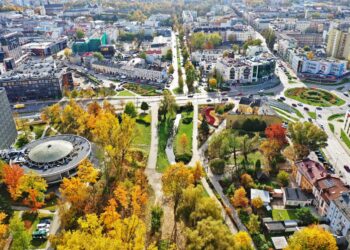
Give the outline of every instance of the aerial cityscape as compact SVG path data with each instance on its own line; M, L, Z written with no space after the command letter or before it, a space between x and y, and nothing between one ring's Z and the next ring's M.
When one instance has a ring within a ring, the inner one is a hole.
M336 250L350 250L350 0L97 0L0 0L0 249L9 250L47 249L68 250Z

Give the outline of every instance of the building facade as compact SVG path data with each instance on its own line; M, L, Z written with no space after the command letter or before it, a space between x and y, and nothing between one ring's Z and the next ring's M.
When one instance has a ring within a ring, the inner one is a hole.
M10 105L7 97L5 88L0 88L0 149L4 149L8 148L16 141L17 133L16 127L12 114L11 107Z
M1 49L4 53L5 51L5 56L9 58L13 58L14 60L18 60L22 55L22 51L19 40L19 35L17 32L13 32L13 33L6 34L0 37L0 43Z
M350 27L345 28L341 28L335 24L332 24L330 28L328 33L327 48L327 54L328 56L340 59L350 60Z
M349 193L344 193L336 199L330 202L330 205L328 210L327 217L328 218L330 222L330 226L332 229L337 235L346 236L349 234L350 224L350 197Z

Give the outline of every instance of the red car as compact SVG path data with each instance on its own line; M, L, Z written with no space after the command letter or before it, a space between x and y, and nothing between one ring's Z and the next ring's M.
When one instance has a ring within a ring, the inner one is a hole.
M348 165L344 165L344 169L348 172L350 172L350 167Z

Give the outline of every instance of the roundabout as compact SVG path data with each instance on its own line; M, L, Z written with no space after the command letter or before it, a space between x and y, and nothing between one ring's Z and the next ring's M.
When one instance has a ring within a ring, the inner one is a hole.
M285 96L289 98L293 99L302 103L314 106L324 107L339 106L345 104L345 101L332 93L321 89L300 87L298 88L293 88L287 89L284 93Z

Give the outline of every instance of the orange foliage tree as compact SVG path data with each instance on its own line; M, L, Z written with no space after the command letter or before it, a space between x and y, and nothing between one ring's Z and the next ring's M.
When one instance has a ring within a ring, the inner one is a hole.
M3 181L6 185L9 192L13 200L17 200L20 196L19 187L21 177L24 175L24 171L23 170L20 166L16 165L11 166L7 165L6 164L3 168Z
M249 202L247 197L246 196L247 193L243 187L238 188L240 189L235 190L234 195L231 199L231 201L234 207L238 208L239 207L243 207L243 208L248 206L248 202Z
M276 140L279 142L280 146L281 147L282 147L288 143L286 137L286 129L281 126L283 125L279 124L272 124L266 128L265 131L267 138Z

